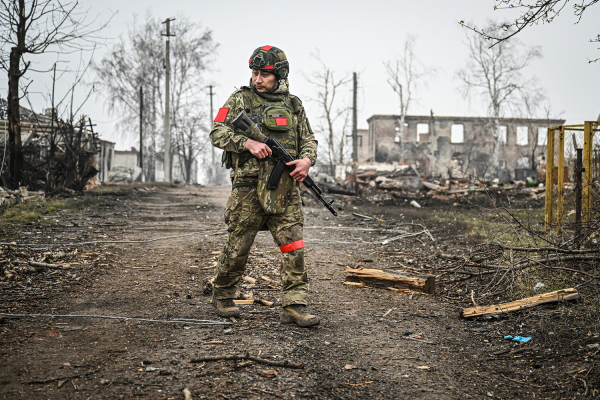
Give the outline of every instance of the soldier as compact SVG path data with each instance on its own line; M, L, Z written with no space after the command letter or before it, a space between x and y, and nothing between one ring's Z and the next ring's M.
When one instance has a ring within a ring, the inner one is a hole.
M217 114L210 136L213 145L224 150L223 160L227 168L231 168L232 192L228 200L225 213L225 221L228 226L228 239L218 259L216 276L213 281L213 303L220 317L235 317L241 314L233 301L236 287L245 270L249 251L259 230L269 230L281 251L282 304L283 308L281 323L302 326L313 326L319 324L319 318L308 313L306 305L307 287L307 274L304 257L303 225L304 219L298 184L305 179L311 166L315 164L317 153L317 144L300 99L290 94L288 78L289 64L283 51L273 46L264 46L256 49L249 60L249 66L252 71L250 86L244 86L234 92ZM284 172L276 189L272 190L265 187L275 164L268 157L272 151L266 144L250 139L232 125L232 120L243 110L254 122L259 123L263 134L277 139L296 160L287 164L296 166L292 173Z

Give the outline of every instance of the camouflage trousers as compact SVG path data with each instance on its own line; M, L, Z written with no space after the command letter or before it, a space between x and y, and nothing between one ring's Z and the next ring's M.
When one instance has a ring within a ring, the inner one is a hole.
M269 229L276 244L280 247L282 254L280 268L283 287L282 292L282 303L284 307L293 304L306 304L307 280L307 273L304 258L304 248L294 249L294 244L303 239L303 229L304 217L298 187L294 188L292 196L288 205L284 212L279 214L266 214L259 201L256 188L250 188L240 187L233 190L228 200L225 215L225 221L228 226L228 239L219 257L217 265L217 273L213 281L213 295L218 299L233 298L238 284L245 270L248 256L252 245L259 230L265 226Z

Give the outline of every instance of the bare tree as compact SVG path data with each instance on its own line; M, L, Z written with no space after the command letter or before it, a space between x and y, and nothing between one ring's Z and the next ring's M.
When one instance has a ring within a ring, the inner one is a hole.
M522 118L531 119L543 117L550 121L550 118L555 116L552 108L546 95L543 91L538 89L539 90L533 90L523 94L521 104L518 113ZM540 132L532 122L525 124L531 133L532 142L528 143L530 163L530 168L535 170L537 166L536 152L539 146L544 146L545 144L541 144L539 138Z
M143 118L147 156L144 166L146 180L154 180L156 147L162 147L164 112L163 100L165 51L161 35L161 21L148 13L143 23L138 25L136 17L126 39L121 37L109 54L93 67L97 75L96 82L101 89L101 94L106 97L106 103L110 112L121 117L119 125L125 133L137 135L139 116L139 88L143 86L145 111ZM212 59L218 45L212 41L212 31L192 22L186 16L178 16L174 22L173 29L176 35L171 41L171 127L175 130L196 125L197 117L189 114L183 110L196 110L203 105L203 75L206 69L206 64ZM186 156L197 153L192 149L186 149ZM172 149L183 149L184 141ZM192 122L184 120L192 117Z
M125 132L134 133L137 129L136 125L139 118L139 87L143 88L145 109L143 116L145 151L144 169L146 181L155 181L155 168L156 138L159 132L159 123L162 118L162 112L161 101L162 95L160 82L164 79L164 59L160 34L160 21L147 16L146 21L140 26L135 17L127 36L127 40L122 37L113 46L110 52L98 63L92 64L96 75L95 85L99 87L99 94L106 98L106 105L110 113L121 117L117 124L118 128Z
M204 123L205 117L198 110L184 109L185 114L190 116L181 119L179 124L176 128L175 141L175 149L179 155L185 180L188 184L192 183L193 164L197 159L200 154L208 148L208 131Z
M542 57L538 47L527 47L523 45L515 38L503 41L490 48L485 38L474 32L468 32L467 37L467 44L469 48L469 55L465 65L458 71L458 76L462 81L465 96L478 95L486 102L491 121L493 142L493 168L496 173L499 167L498 155L500 131L500 120L506 111L516 111L523 102L523 94L536 90L534 79L524 79L523 70L536 58ZM490 28L499 24L489 23Z
M210 122L205 101L206 97L204 90L206 86L204 76L208 62L212 61L218 45L212 41L212 31L205 29L199 24L190 22L188 18L181 16L175 22L176 37L172 40L171 73L172 81L172 120L175 129L179 129L180 135L176 135L175 142L175 147L185 166L185 179L187 183L191 183L191 167L201 153L210 147L205 144L210 143L207 135ZM208 168L215 168L215 166L204 165Z
M461 21L460 24L476 32L492 42L492 46L509 39L516 35L529 26L553 22L568 4L570 0L494 0L494 10L516 9L521 12L518 17L511 21L506 22L483 29L479 29ZM581 0L572 5L574 14L577 18L577 24L581 20L585 11L590 7L599 2L599 0ZM591 39L592 42L600 42L600 34L595 38ZM600 59L598 58L588 62L594 62Z
M404 149L405 137L405 120L409 107L414 99L413 94L417 86L419 80L427 75L435 72L435 69L429 68L425 68L415 55L414 50L416 41L416 37L412 35L408 35L405 41L402 56L397 58L393 61L388 61L384 62L388 78L387 82L398 96L400 113L399 130L399 139L401 148Z
M336 123L339 119L343 119L347 123L343 126L347 126L348 118L344 118L351 108L347 106L339 107L337 101L342 87L351 81L351 79L348 74L339 79L335 79L335 72L323 62L317 53L315 57L320 64L319 71L313 73L312 77L306 79L317 88L318 93L316 99L310 99L317 103L321 111L320 119L316 130L324 137L327 148L325 163L329 164L330 173L334 173L336 164L343 162L345 143L344 141L345 129L338 129ZM336 161L336 152L340 156Z
M31 65L31 61L26 59L26 55L37 55L42 54L53 48L62 52L75 51L91 47L97 38L93 35L104 27L92 28L93 22L86 22L87 12L81 11L77 0L69 2L63 2L56 0L0 0L0 39L4 43L0 51L0 65L8 74L8 110L9 132L9 173L8 186L15 187L19 186L23 167L23 157L20 121L20 99L27 93L27 87L20 89L20 81ZM5 51L10 46L10 52Z

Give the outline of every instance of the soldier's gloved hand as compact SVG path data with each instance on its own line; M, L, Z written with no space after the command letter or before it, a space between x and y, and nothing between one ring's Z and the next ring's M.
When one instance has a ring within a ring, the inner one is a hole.
M251 152L255 156L260 159L266 158L266 157L271 155L272 153L271 149L265 144L251 139L248 139L245 144L245 148Z
M311 164L311 160L307 157L299 160L295 160L288 163L285 165L296 165L295 169L291 173L290 171L290 176L300 182L304 181L304 180L308 174Z

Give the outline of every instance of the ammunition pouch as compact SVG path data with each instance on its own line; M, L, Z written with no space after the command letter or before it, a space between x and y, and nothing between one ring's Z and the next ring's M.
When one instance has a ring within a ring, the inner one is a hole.
M272 182L271 177L277 175L279 171L275 171L277 164L273 159L269 158L260 163L257 191L259 201L263 209L266 214L279 214L284 212L291 200L295 184L295 180L290 175L285 167L277 182ZM275 188L270 190L269 186Z

